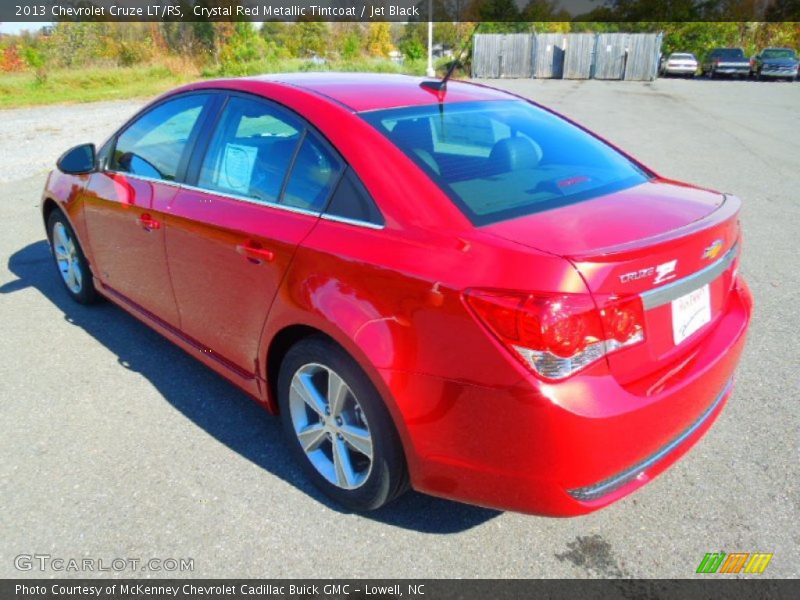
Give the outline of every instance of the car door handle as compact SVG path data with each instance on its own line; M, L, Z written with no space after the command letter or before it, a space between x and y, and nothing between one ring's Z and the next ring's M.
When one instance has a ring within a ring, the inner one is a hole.
M147 231L153 230L160 229L161 225L160 221L153 218L147 213L144 213L140 215L138 220L140 225Z
M258 244L253 242L246 242L246 243L236 245L236 252L242 255L252 262L260 263L262 261L270 262L274 260L274 252L262 247Z

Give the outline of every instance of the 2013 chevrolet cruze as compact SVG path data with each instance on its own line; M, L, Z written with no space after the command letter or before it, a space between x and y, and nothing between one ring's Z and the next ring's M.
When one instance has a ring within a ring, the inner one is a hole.
M359 510L381 507L408 488L482 505L550 515L579 515L606 505L640 487L679 458L711 426L728 397L751 313L752 298L738 271L740 234L738 198L665 179L603 140L540 105L485 86L451 81L446 87L406 76L305 74L201 82L165 94L132 118L99 149L85 144L65 153L46 183L42 207L53 256L70 296L83 304L105 296L164 335L281 416L293 452L316 485L340 503Z

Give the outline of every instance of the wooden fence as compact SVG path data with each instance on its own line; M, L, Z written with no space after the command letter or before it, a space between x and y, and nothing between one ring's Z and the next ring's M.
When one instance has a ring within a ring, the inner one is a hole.
M650 81L656 78L661 50L662 34L605 33L601 34L587 33L543 34L478 34L473 39L472 76L479 78L523 78L606 79Z

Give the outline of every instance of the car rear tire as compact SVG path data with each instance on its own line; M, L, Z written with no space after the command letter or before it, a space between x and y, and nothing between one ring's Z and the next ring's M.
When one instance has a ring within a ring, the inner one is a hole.
M95 288L92 274L88 263L76 236L66 217L59 210L55 210L49 215L47 228L49 237L51 252L57 269L67 292L73 300L81 304L90 304L95 302L100 298Z
M400 440L388 411L379 394L355 360L329 339L321 336L313 336L300 341L288 351L280 367L277 392L283 428L294 456L312 482L325 494L338 503L354 511L366 511L380 508L402 494L408 487L407 469Z

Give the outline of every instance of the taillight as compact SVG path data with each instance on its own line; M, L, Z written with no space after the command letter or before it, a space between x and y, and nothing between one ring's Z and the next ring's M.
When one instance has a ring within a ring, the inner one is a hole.
M525 294L475 290L469 290L465 295L468 304L483 323L514 353L536 374L547 379L563 379L586 367L610 353L644 340L644 312L641 300L638 296L606 299L599 308L588 294Z

